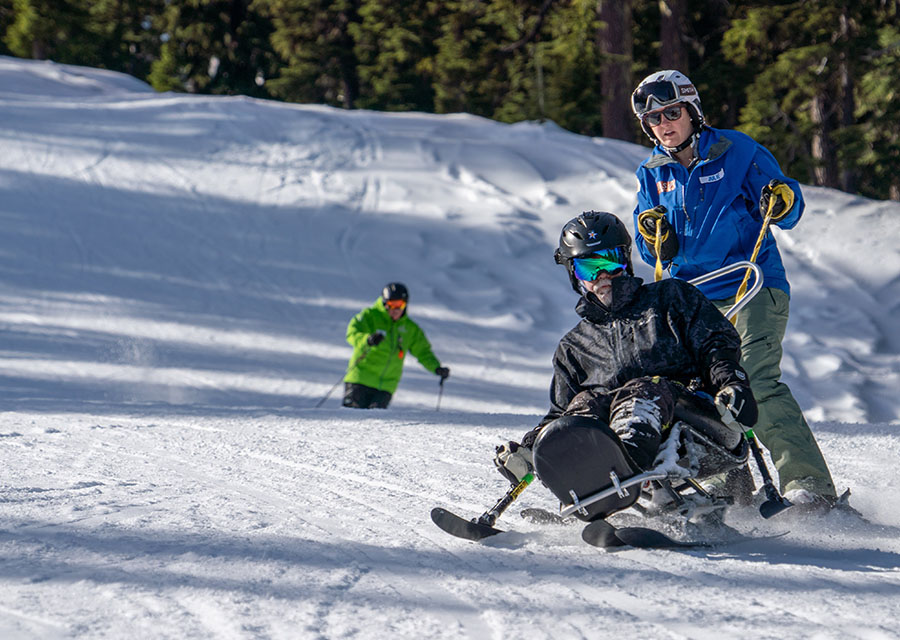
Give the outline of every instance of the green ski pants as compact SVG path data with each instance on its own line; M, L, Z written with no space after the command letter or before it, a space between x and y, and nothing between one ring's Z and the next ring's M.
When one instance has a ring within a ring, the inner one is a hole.
M795 489L804 489L823 496L836 496L835 487L827 465L799 406L787 385L780 381L781 373L782 344L789 316L789 296L782 290L775 288L764 288L737 314L735 326L742 339L742 351L741 364L749 375L752 390L759 407L759 419L754 429L758 438L769 451L778 474L782 493ZM714 304L724 313L731 307L734 301L734 297L724 300L714 300Z

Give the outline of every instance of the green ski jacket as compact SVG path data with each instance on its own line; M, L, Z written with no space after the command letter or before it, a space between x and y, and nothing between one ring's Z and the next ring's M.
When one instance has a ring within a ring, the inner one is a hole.
M411 352L425 369L433 373L441 365L433 353L429 342L420 327L405 314L396 322L392 320L383 304L383 300L380 296L373 305L361 311L351 319L346 332L346 340L354 349L343 382L360 384L393 394L399 384L406 354ZM374 348L367 344L368 336L378 330L385 331L385 339Z

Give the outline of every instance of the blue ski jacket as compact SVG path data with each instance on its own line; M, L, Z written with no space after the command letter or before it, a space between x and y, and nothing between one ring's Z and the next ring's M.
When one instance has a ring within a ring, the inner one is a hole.
M794 207L776 225L784 229L794 228L804 211L804 202L798 181L785 177L771 152L750 137L738 131L705 128L695 143L699 160L688 170L658 145L636 171L639 187L634 218L636 245L643 260L652 266L657 261L637 229L637 216L641 212L661 204L667 208L666 216L678 239L678 253L671 261L662 263L672 277L688 280L742 260L749 260L761 230L764 213L759 211L759 201L762 189L774 178L785 182L795 193ZM778 288L790 295L790 288L774 236L769 230L764 239L756 261L763 271L764 286ZM700 290L711 300L726 299L736 294L744 275L743 269L699 286Z

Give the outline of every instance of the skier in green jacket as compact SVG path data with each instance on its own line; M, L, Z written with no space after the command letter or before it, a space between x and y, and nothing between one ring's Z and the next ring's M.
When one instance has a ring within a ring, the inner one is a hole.
M355 408L387 408L401 378L404 360L407 352L415 356L425 369L441 377L442 381L449 376L449 368L443 367L433 353L429 342L420 327L407 316L408 291L405 285L395 282L385 286L381 295L371 307L364 309L354 316L347 328L346 339L354 349L344 380L345 384L343 406Z

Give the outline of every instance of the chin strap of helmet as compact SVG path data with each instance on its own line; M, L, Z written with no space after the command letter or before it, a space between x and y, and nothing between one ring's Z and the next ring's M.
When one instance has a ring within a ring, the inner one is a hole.
M692 134L680 144L674 147L669 147L663 146L663 149L670 154L674 154L679 152L692 145L696 141L698 140L703 128L703 124L699 126L695 125Z

